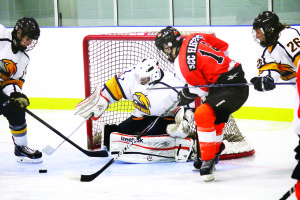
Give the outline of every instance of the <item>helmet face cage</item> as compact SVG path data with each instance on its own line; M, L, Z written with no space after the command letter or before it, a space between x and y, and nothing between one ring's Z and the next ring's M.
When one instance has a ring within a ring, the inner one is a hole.
M159 64L159 62L153 59L144 59L143 61L136 66L136 70L134 74L135 76L136 81L141 85L145 85L147 84L149 85L155 81L160 79L161 78L161 74Z
M275 33L277 30L280 24L278 16L274 13L269 11L265 11L261 13L255 18L255 19L253 23L253 36L256 42L258 42L261 46L266 47L273 45L275 41ZM263 33L265 35L266 41L260 41L260 40L256 38L255 31L255 30L260 29Z
M165 27L167 28L161 30L156 36L155 40L155 44L156 46L159 50L164 51L164 49L173 47L177 45L181 39L181 35L177 29L170 26Z
M37 43L38 39L40 35L40 31L39 26L35 19L31 18L24 17L22 18L21 18L17 21L13 31L13 41L16 46L18 46L21 51L28 51L34 48ZM26 36L30 39L32 39L32 41L30 45L28 45L26 49L20 47L20 43L25 36ZM18 38L18 36L19 33L21 38Z

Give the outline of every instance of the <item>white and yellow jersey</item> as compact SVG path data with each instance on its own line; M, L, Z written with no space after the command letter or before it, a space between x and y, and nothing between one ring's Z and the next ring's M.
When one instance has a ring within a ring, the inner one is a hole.
M300 34L298 30L294 28L286 28L280 32L280 36L275 45L263 49L261 56L258 60L258 64L259 74L262 76L266 75L270 72L276 83L280 77L282 80L287 81L295 82L297 74L297 70L300 64Z
M26 74L27 66L29 62L29 57L26 53L18 51L15 55L12 51L12 40L11 31L7 29L2 25L0 23L0 79L1 87L4 93L8 94L9 96L11 92L16 91L20 92L23 86L25 79Z
M180 86L184 86L184 83L175 77L173 72L166 71L162 71L162 78L153 84L147 85L140 85L136 80L134 74L136 67L134 66L129 68L120 74L113 77L105 83L102 93L109 101L110 105L111 104L123 98L128 100L132 100L135 108L132 115L136 117L141 117L146 115L151 116L159 116L163 114L177 99L178 93L182 88L158 89L153 89L153 88L176 87Z

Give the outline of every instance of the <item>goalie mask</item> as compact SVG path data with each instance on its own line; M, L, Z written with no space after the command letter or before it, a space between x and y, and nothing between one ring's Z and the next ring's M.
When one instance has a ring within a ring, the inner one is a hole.
M263 47L267 47L271 46L275 44L279 36L279 32L282 30L282 26L283 26L279 21L279 20L278 16L274 13L269 11L265 11L261 13L255 18L255 19L253 23L253 34L254 40L258 43ZM264 40L260 40L257 36L257 29L258 29L264 34L265 38Z
M35 19L31 18L24 17L19 19L16 23L12 32L12 39L13 43L12 44L13 50L18 51L23 51L21 52L32 50L35 46L37 43L38 39L40 35L40 31L39 26Z
M165 53L168 57L171 62L175 62L174 61L178 54L183 40L180 33L179 32L176 28L169 26L166 27L166 28L157 33L155 40L155 44L157 48ZM176 48L175 55L172 55L172 51L175 46Z
M144 59L143 61L136 66L136 70L134 74L137 82L141 85L146 85L146 84L150 85L151 84L155 81L160 80L162 75L161 72L159 65L159 62L153 59Z

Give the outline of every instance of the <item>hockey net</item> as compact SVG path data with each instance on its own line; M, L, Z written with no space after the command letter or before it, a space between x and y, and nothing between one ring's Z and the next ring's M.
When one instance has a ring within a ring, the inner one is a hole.
M173 71L173 65L168 61L163 53L158 51L154 43L155 36L157 32L138 32L136 33L108 34L102 35L87 35L83 40L84 77L85 85L85 97L87 97L94 91L95 87L99 84L103 85L107 81L113 76L122 72L126 68L136 64L146 58L156 58L160 63L160 65L163 69ZM92 120L88 120L87 123L88 148L93 150L101 147L101 133L104 124L118 124L128 118L134 109L131 101L125 100L121 100L109 106L109 107L97 121ZM224 129L224 142L226 146L225 150L222 153L220 159L228 159L244 157L253 155L256 151L248 143L240 131L233 117L231 116ZM185 37L193 32L180 32ZM205 33L215 34L211 32L207 32Z

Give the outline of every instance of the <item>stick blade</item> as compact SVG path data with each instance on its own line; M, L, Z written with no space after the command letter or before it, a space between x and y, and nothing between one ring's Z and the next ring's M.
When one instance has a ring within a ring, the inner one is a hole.
M105 150L100 150L98 151L86 151L86 155L90 156L91 157L108 157L109 155L107 151Z
M65 171L64 174L65 177L73 180L80 181L81 181L81 175L77 173L70 171Z
M53 154L52 153L56 150L54 149L49 145L42 149L43 152L49 156Z

